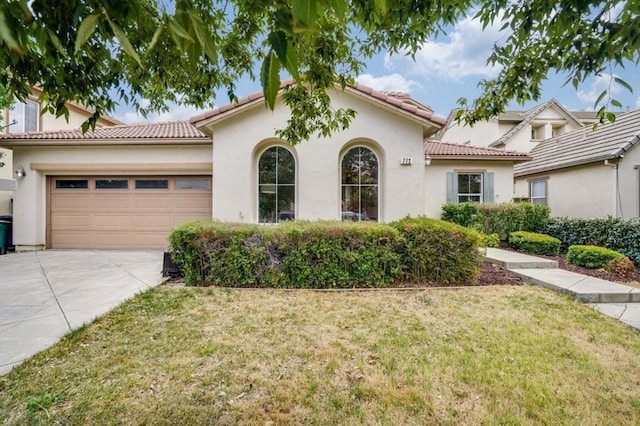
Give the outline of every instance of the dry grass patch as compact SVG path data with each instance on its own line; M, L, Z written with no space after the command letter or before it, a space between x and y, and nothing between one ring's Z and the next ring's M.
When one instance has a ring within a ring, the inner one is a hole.
M563 296L536 287L498 287L440 291L434 290L329 293L302 291L202 289L165 287L146 292L0 378L0 417L8 424L62 423L69 424L175 424L432 424L529 423L560 424L637 424L640 420L640 335L629 328Z

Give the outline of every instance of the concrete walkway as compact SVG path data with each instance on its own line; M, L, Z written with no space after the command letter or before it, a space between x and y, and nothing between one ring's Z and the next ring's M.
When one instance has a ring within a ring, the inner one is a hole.
M162 251L48 250L37 252L19 253L0 256L0 376L29 357L57 342L62 336L105 313L125 300L162 282Z
M584 303L589 304L604 314L617 319L640 330L640 289L633 287L565 270L558 268L558 262L520 253L493 248L486 248L485 260L507 269L524 279L525 281L571 295L578 300Z

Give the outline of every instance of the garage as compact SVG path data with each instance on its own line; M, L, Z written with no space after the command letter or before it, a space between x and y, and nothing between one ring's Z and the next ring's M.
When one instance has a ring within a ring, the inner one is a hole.
M176 226L189 221L212 218L211 176L49 176L48 181L47 247L52 248L141 249L162 249L168 246L168 234Z

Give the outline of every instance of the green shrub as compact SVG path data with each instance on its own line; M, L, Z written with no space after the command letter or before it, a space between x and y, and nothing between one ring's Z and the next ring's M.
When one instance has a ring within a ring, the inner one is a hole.
M509 236L509 245L516 250L536 254L555 256L559 255L560 244L560 240L549 235L522 231L515 232L512 232Z
M635 265L630 259L625 256L621 258L614 258L609 261L604 267L607 272L615 274L620 276L625 277L631 274L635 269Z
M463 284L471 281L476 278L480 257L479 248L480 236L477 232L461 226L443 221L425 218L407 218L390 224L403 235L404 245L401 249L404 279L411 282L424 284L431 283L439 285L448 284Z
M612 260L618 258L626 258L623 254L603 247L588 245L573 245L569 247L567 254L567 263L585 267L591 269L599 269L603 268Z
M473 228L486 234L497 233L501 240L506 240L511 232L519 231L538 232L545 232L549 215L549 207L527 203L448 203L443 206L442 219L464 226Z
M569 218L562 217L557 217L549 220L546 230L546 233L562 240L561 250L566 251L570 245L595 245L605 247L619 252L630 258L636 265L640 265L640 218L624 219L617 219L610 217L603 219Z
M480 244L482 247L486 247L497 248L500 246L500 239L498 234L497 233L493 233L491 234L481 234L481 240Z
M399 234L392 226L361 223L295 222L283 223L277 226L243 225L209 221L185 224L177 228L171 233L170 238L174 261L182 267L186 283L190 285L212 285L234 287L338 288L385 286L397 279L402 272L400 257L396 250L401 243Z
M170 236L173 260L182 268L188 285L213 285L235 287L327 288L380 287L404 281L425 284L461 284L472 280L476 274L480 256L478 250L479 235L475 232L450 223L428 219L406 219L390 225L367 223L316 222L289 222L275 226L241 225L210 221L189 223L174 229Z

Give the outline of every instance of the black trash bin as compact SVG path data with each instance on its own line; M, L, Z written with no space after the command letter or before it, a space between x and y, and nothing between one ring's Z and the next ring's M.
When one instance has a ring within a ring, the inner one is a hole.
M0 215L0 221L9 222L10 224L8 228L7 238L6 243L7 241L7 247L13 246L12 235L12 230L13 216L11 215Z

